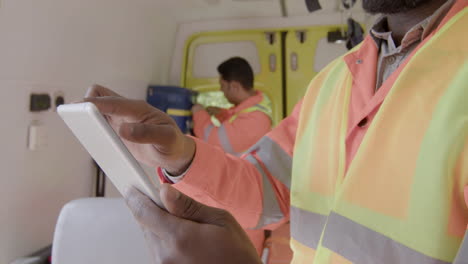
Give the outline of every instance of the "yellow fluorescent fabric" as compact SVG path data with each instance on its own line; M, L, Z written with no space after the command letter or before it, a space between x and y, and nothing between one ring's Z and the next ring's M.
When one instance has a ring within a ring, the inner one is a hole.
M460 166L461 155L466 155L468 132L468 36L465 29L468 24L467 8L463 8L416 52L397 78L372 122L349 168L345 172L346 156L346 138L350 92L355 81L343 58L336 60L312 81L302 107L294 155L291 200L292 247L295 252L293 263L313 263L317 264L346 263L364 264L379 263L437 264L452 263L461 252L462 234L449 231L462 229L466 224L467 209L455 205L463 200L463 188L468 184L468 180ZM454 215L453 208L459 208Z

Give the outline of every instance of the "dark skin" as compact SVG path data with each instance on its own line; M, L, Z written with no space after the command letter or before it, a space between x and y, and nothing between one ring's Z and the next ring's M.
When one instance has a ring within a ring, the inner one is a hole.
M392 37L398 46L399 46L405 34L414 26L432 14L444 4L448 1L446 0L433 0L413 9L404 12L392 14L388 14L388 26L390 31L392 31Z
M161 188L160 196L163 206L168 210L162 210L150 199L136 190L131 190L125 194L128 205L144 232L149 247L153 255L153 263L170 264L174 263L181 264L222 264L262 264L255 250L242 229L232 216L226 211L201 204L191 198L180 193L167 184ZM152 166L162 166L174 174L179 174L189 167L196 151L195 143L192 139L182 134L170 117L164 113L153 108L143 101L130 100L120 96L112 91L100 86L94 86L89 91L87 101L94 103L106 117L133 154L140 160ZM446 2L445 0L364 0L365 5L375 11L379 8L384 9L381 13L393 10L388 16L388 25L393 34L394 39L399 42L410 28L430 15ZM208 167L205 173L210 173Z
M165 184L160 187L160 200L154 201L135 189L129 189L124 195L128 205L142 229L153 257L153 264L216 264L220 263L229 264L262 264L254 247L240 225L236 221L233 216L224 210L210 207L200 203L174 189L169 185ZM190 164L196 151L195 143L193 139L184 135L178 128L174 121L166 114L150 106L144 101L127 99L104 87L96 85L89 89L85 101L95 104L126 145L128 149L139 161L154 167L162 166L175 175L182 174ZM165 210L161 209L155 202L159 202Z

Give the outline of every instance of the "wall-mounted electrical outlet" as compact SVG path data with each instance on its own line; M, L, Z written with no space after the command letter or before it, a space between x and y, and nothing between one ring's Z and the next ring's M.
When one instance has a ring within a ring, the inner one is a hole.
M49 94L45 93L38 94L32 93L30 96L30 110L31 112L35 112L46 111L50 109L51 105L51 98Z
M47 130L45 126L41 123L40 122L35 120L36 121L32 121L28 128L28 138L27 145L29 150L33 151L38 150L47 146Z

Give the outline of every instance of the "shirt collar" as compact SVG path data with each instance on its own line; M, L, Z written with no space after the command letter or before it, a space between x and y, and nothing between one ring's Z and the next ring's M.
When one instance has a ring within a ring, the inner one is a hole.
M451 7L454 4L455 0L449 0L444 4L430 16L425 19L414 26L406 33L402 40L400 47L403 49L409 46L415 42L424 40L437 26L442 19ZM381 40L385 40L391 48L397 48L395 43L392 37L392 32L388 30L388 22L386 16L382 16L377 19L373 27L371 28L370 33L371 37L372 37L378 46Z
M255 105L262 101L262 94L260 91L256 91L256 94L243 101L243 102L236 106L232 108L233 112L238 112Z

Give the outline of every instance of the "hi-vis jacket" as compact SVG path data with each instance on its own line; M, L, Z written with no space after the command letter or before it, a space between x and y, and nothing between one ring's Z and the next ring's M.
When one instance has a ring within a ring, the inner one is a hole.
M239 156L246 151L271 130L271 103L267 97L261 92L257 92L256 95L249 98L237 106L224 110L216 116L219 124L213 123L210 116L204 109L193 114L194 128L194 132L196 136L213 145L221 147L224 151L233 155ZM246 232L260 256L262 254L265 239L264 230L251 230L247 229Z
M213 123L209 114L203 110L196 112L193 117L194 125L194 132L196 136L211 144L222 147L224 151L233 155L239 156L246 151L260 139L271 130L271 101L262 93L257 91L256 95L249 98L237 106L225 110L216 116L221 124Z
M382 86L369 103L351 115L350 109L355 109L354 93L366 87L374 89L378 51L375 44L369 36L361 46L333 62L312 81L303 102L297 106L292 114L250 150L243 160L226 155L197 140L197 151L191 167L184 179L174 186L180 190L207 204L228 209L244 227L256 228L277 225L291 219L291 246L294 252L293 263L339 264L417 264L468 263L468 169L468 17L467 0L457 0L438 28L417 47L405 62Z

